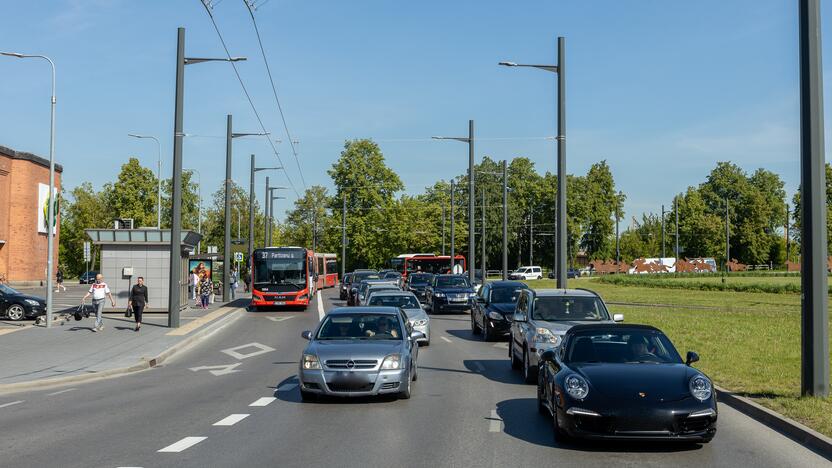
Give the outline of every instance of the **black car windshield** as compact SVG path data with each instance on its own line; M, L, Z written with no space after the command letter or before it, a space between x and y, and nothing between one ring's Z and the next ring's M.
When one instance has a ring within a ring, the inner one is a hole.
M495 288L491 290L490 303L500 304L503 303L516 303L522 290L527 288L503 287L501 288Z
M609 320L609 316L602 302L597 297L591 296L584 297L578 296L537 296L534 301L532 318L536 320L551 321L594 321Z
M652 363L682 363L682 359L669 339L661 331L645 329L627 329L622 326L623 330L605 330L580 332L569 339L564 356L564 362L586 362L635 364Z
M5 295L19 295L20 293L16 290L8 286L1 284L0 285L0 293L4 294Z
M434 275L428 274L411 274L409 277L409 281L411 285L425 285L430 282Z
M395 316L388 314L379 314L364 313L360 314L338 314L326 316L317 336L317 340L401 340L403 336L399 322Z
M418 309L420 306L416 298L411 295L403 295L401 294L395 295L373 294L370 298L369 303L370 306L384 306L405 308L412 309Z
M436 279L437 287L442 288L470 288L470 284L467 278L463 276L441 276Z
M400 273L394 272L386 272L384 276L385 279L398 278L402 276Z

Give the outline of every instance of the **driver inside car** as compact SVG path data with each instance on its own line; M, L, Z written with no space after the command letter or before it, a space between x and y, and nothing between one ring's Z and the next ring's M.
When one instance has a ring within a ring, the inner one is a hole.
M392 328L387 318L380 318L377 322L377 329L374 333L371 329L366 331L367 336L371 336L384 335L388 336L392 338L398 338L398 332Z
M628 344L632 358L632 360L637 361L648 359L655 359L657 356L651 352L648 348L647 340L642 335L631 335L628 339Z

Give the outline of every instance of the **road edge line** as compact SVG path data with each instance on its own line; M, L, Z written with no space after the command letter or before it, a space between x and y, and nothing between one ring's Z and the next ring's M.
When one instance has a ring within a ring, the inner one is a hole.
M206 339L243 316L240 311L245 311L244 307L230 311L215 321L194 332L194 334L171 346L152 358L142 358L135 364L124 367L104 370L93 374L86 374L5 384L0 384L0 395L4 396L24 391L35 390L45 390L64 386L70 384L81 384L101 380L109 379L150 369L173 357L180 352L187 350L190 346L201 340Z
M832 460L832 439L800 423L761 405L748 398L739 395L729 390L714 385L720 402L727 404L736 410L810 449L822 457Z

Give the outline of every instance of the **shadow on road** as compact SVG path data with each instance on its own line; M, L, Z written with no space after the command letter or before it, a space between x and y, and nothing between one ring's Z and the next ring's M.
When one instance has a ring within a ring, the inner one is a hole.
M499 383L526 386L520 373L511 369L510 362L507 357L506 359L490 359L468 360L463 361L464 366L471 371L481 375L488 379Z
M292 376L278 383L273 395L279 400L286 402L308 405L365 405L391 403L398 400L397 394L387 394L378 396L360 397L337 397L319 396L316 401L308 402L303 402L300 395L299 382L296 376Z
M428 312L430 316L430 320L445 321L466 322L470 322L470 318L459 316L438 315Z
M485 343L478 335L474 335L470 329L457 329L453 330L447 330L447 333L456 337L464 340L476 342Z

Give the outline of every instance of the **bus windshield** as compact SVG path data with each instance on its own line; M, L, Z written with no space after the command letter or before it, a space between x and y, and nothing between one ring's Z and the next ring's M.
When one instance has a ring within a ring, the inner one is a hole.
M260 251L255 253L254 268L254 285L269 285L288 286L296 290L303 290L306 286L306 258L305 251L299 250L285 251Z

